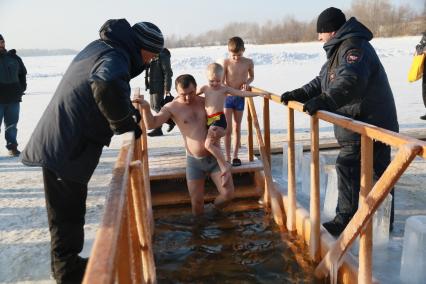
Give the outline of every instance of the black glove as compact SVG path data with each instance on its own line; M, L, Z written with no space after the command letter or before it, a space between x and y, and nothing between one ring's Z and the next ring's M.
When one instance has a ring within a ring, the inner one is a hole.
M137 123L136 126L134 129L134 131L135 139L139 139L142 134L142 131L139 125Z
M127 122L129 123L123 123L117 127L113 128L114 134L120 135L126 132L133 131L135 132L135 138L137 139L141 136L142 132L141 128L140 128L139 124L134 121L133 118L129 118L132 119Z
M309 100L309 96L308 95L302 88L299 88L292 91L286 92L281 95L281 97L280 101L285 105L287 105L289 101L297 101L303 103Z
M327 110L329 109L328 105L323 97L323 95L321 95L308 100L303 106L303 111L309 113L307 114L311 115L315 114L318 110Z
M136 121L136 123L139 123L141 120L141 115L138 109L134 108L134 113L133 115Z

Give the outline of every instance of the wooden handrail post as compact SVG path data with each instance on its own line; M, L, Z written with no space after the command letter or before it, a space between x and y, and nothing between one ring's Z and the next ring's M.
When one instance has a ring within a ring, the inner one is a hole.
M118 283L132 283L131 278L132 280L131 270L130 249L129 227L128 208L127 201L124 205L124 207L119 237L117 256L116 262L118 267L117 268L117 273Z
M367 208L366 199L373 185L373 140L365 135L361 135L361 169L360 192L359 202L361 209ZM360 236L359 259L359 264L358 283L363 283L368 284L372 283L372 221L370 220L367 224L364 231L361 232Z
M146 200L147 206L148 212L147 212L149 219L149 224L151 235L154 233L154 222L152 208L152 204L150 186L148 156L147 129L143 119L140 119L139 125L142 131L142 134L140 138L140 144L136 143L135 148L136 155L136 159L140 160L142 161L142 165L143 179L144 185L143 187L146 193L146 197L145 202ZM140 95L140 87L135 89L134 97L144 99L144 95ZM137 103L136 107L141 114L142 112L141 107Z
M310 249L311 257L315 262L319 262L321 259L320 236L320 199L319 176L319 123L317 115L313 115L310 119L311 125L311 152L310 175L310 214L311 224L310 245Z
M269 99L265 98L263 98L263 115L264 133L264 137L265 149L268 161L271 163L271 150L270 131L270 118L269 103Z
M150 227L149 214L148 216L149 209L146 202L147 194L143 187L144 183L140 175L142 173L141 169L142 163L139 163L134 165L131 169L131 185L132 193L134 197L133 201L136 212L136 222L142 258L143 272L143 277L146 282L156 283L155 261L154 261L152 243L152 236Z
M249 161L253 161L254 159L253 139L253 131L252 116L249 106L247 109L247 116L248 134L247 138L248 140L248 151Z
M285 216L283 212L282 203L282 198L280 194L276 190L273 184L270 164L267 158L265 147L262 137L262 135L258 121L255 107L252 98L248 98L249 106L252 115L254 127L256 131L256 135L262 160L264 166L265 182L265 193L264 195L268 194L271 200L270 201L273 216L276 223L280 226L284 226L284 222Z
M377 209L390 192L393 187L400 177L410 164L413 159L422 151L422 147L418 145L406 144L400 148L393 160L379 179L365 199L366 206L357 210L357 211L345 229L327 253L315 270L315 276L319 278L325 277L330 270L332 263L338 263L342 256L353 242L367 223L369 222Z
M128 201L129 223L129 229L131 241L132 247L131 245L132 259L132 275L133 283L142 283L142 256L140 247L141 247L140 243L139 234L137 228L137 212L134 205L134 199L138 197L134 195L135 193L133 189L134 185L130 183L130 187L128 195ZM133 174L131 169L130 176L134 175Z
M295 160L295 145L294 122L294 110L290 108L286 108L288 109L287 132L288 130L288 199L289 205L288 203L287 221L287 229L292 232L296 230L296 183Z

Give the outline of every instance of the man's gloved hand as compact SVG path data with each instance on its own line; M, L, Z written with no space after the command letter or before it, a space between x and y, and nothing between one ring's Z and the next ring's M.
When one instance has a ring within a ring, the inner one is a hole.
M297 101L303 103L309 100L308 94L301 88L299 88L292 91L284 92L281 96L281 97L280 101L285 105L287 105L289 101Z
M114 130L114 134L120 135L121 134L126 133L124 132L134 131L135 135L136 140L137 139L141 136L142 132L142 131L138 123L136 123L131 117L131 121L127 122L129 123L122 124L117 127L114 127L113 132Z
M136 123L139 123L141 120L141 115L138 109L135 108L134 110L134 114L133 115L136 121Z
M314 114L319 110L328 110L329 108L325 100L324 99L322 93L321 95L313 98L307 101L303 106L303 111L309 113L307 114L312 115Z
M139 139L141 137L142 133L142 131L139 125L137 123L136 126L134 129L134 131L135 139Z

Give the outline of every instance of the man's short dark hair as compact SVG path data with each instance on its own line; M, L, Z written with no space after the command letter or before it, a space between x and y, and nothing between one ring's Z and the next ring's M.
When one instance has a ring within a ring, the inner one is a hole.
M245 49L244 45L244 41L240 37L236 36L231 38L228 40L228 50L232 52L237 52L244 51Z
M175 88L177 89L178 86L180 86L185 89L189 87L191 84L195 86L193 87L197 87L197 84L194 77L192 75L188 74L184 74L179 76L175 79Z

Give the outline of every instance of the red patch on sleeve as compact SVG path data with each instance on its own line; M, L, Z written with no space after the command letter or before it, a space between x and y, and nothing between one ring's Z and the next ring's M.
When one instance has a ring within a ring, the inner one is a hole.
M346 62L350 64L356 63L356 62L360 61L361 56L360 56L359 52L355 51L351 51L347 53L346 58Z

